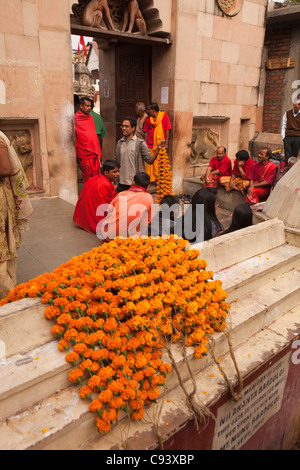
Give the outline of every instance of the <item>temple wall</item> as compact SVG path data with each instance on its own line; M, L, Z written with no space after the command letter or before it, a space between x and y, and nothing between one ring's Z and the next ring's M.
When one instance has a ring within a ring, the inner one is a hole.
M264 38L264 23L267 0L244 0L241 10L233 17L224 15L216 1L208 0L191 1L157 0L150 2L140 0L140 8L153 17L151 28L157 36L170 33L171 46L152 46L151 99L158 102L162 110L167 111L171 119L173 127L170 155L172 162L175 193L181 192L183 178L203 174L203 162L191 165L190 150L193 129L210 128L218 137L219 143L227 147L229 156L233 159L237 150L248 145L260 125L258 109L260 72ZM30 128L34 146L34 164L37 188L42 190L44 196L57 196L74 204L77 199L77 183L73 120L72 53L70 45L70 12L75 0L55 0L48 2L41 0L0 0L2 11L0 22L0 129L13 129L16 125ZM107 133L109 145L105 152L111 159L115 143L114 100L115 87L114 50L110 47L100 55L100 93L106 116ZM167 101L162 102L162 90L168 91Z
M72 60L70 42L70 19L68 2L57 0L46 2L42 0L10 0L12 1L0 0L1 11L0 26L0 130L29 129L32 134L34 153L34 164L37 174L37 185L44 196L58 196L69 202L74 203L77 197L76 158L72 139L73 133L73 125Z
M265 31L264 24L267 1L262 0L245 1L239 13L234 18L223 15L216 2L207 1L193 2L178 2L176 37L174 98L174 126L176 132L174 146L173 166L177 188L182 177L195 176L202 173L201 167L187 165L190 153L189 144L193 127L208 127L219 135L219 144L227 146L229 157L233 159L237 150L246 146L257 130L257 118L258 90Z

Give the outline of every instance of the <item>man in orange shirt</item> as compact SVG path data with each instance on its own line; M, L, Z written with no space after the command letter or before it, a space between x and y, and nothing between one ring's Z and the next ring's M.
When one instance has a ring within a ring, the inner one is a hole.
M129 190L123 191L112 201L109 207L107 215L97 226L97 234L98 238L106 241L110 241L117 237L122 237L126 238L135 236L148 235L148 226L152 219L153 215L153 208L154 204L153 197L148 193L147 189L150 183L150 178L148 174L144 172L140 172L135 175L133 183Z

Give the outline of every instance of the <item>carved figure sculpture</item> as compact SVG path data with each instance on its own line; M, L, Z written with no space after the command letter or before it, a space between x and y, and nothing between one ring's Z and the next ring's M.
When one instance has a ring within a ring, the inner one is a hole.
M132 32L134 26L137 28L138 32L145 35L147 31L146 23L142 14L140 10L139 5L137 0L125 0L126 3L125 8L124 19L122 31L123 32L133 33Z
M208 128L202 128L200 129L194 129L192 135L192 140L190 145L191 151L191 162L194 166L197 163L202 160L210 160L215 154L217 148L219 144L219 136L210 129Z
M108 29L116 31L116 29L114 25L111 17L109 8L106 0L92 0L84 7L82 14L82 23L87 26L98 28L102 28L101 23L103 19Z

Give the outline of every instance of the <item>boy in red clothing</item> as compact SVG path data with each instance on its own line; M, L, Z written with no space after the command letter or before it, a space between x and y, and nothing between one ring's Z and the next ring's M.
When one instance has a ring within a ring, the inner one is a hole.
M96 229L97 225L105 216L104 206L108 206L110 203L117 195L116 189L113 183L117 182L119 177L119 170L120 166L118 162L110 160L108 160L103 163L103 175L96 176L89 179L84 186L79 197L75 210L73 218L74 223L88 232L96 234ZM97 214L97 210L100 205L102 209L102 213Z
M225 187L225 190L229 192L229 191L234 190L241 192L243 194L249 188L250 184L250 171L254 163L253 159L249 155L248 151L244 150L240 150L240 151L236 153L236 159L235 159L231 177L226 177L222 178L220 184Z

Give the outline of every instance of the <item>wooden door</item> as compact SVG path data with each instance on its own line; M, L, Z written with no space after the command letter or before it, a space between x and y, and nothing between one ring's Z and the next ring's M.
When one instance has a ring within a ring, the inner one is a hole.
M135 106L138 101L143 101L146 106L150 103L151 87L151 48L146 46L121 46L116 48L116 136L118 141L122 136L120 127L123 117L135 117Z

